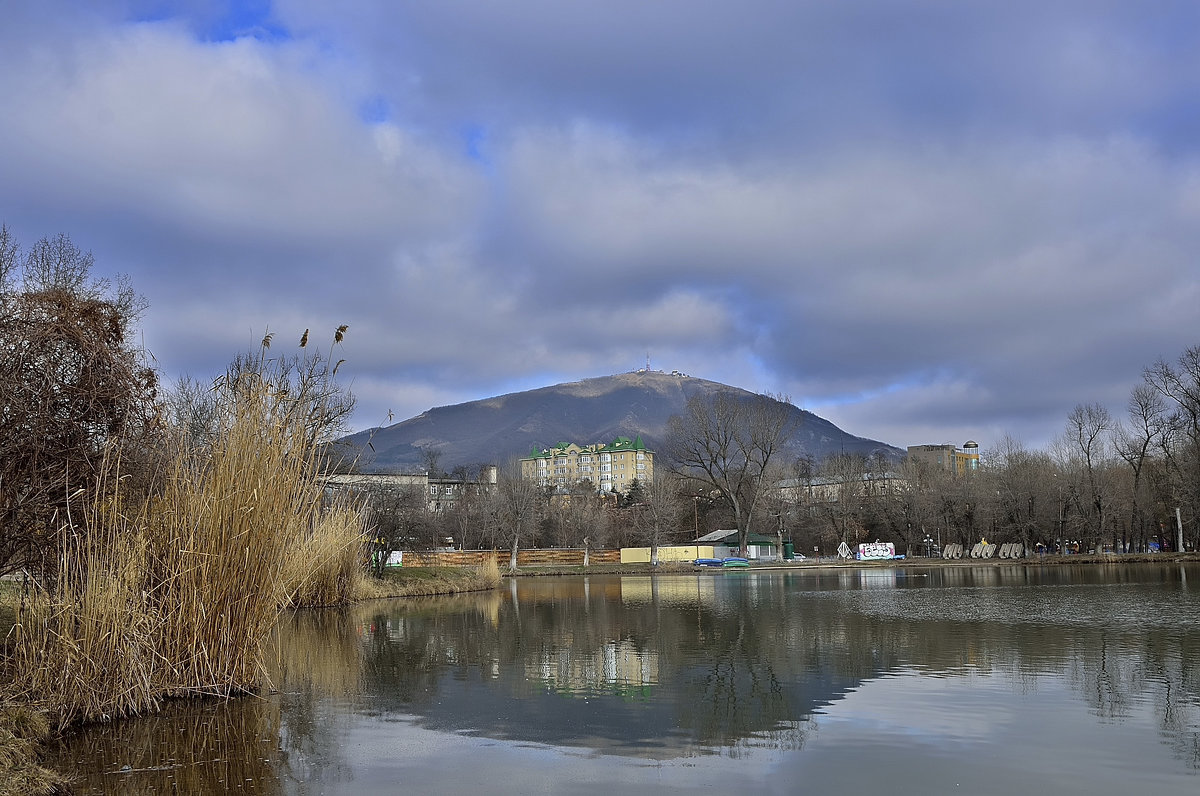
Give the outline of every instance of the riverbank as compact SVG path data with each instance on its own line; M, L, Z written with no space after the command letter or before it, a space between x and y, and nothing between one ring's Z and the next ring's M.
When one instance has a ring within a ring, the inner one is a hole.
M0 696L0 796L55 796L68 793L65 779L60 775L39 765L43 746L50 738L50 726L44 714L26 705L14 702L8 690L7 673L4 673L5 689ZM15 625L17 608L20 596L20 583L9 580L0 580L0 647L6 646L9 635Z
M1020 559L950 559L921 557L886 560L845 560L829 557L817 559L807 558L801 561L750 561L748 569L758 571L803 571L825 569L943 567L1051 566L1096 564L1105 565L1120 565L1144 563L1200 563L1200 553L1180 553L1036 555ZM724 572L724 568L696 567L689 561L679 562L663 562L656 568L647 563L607 564L580 566L523 567L515 571L502 570L502 577L525 577L598 574L617 575L682 574L691 572L716 573Z
M475 567L389 567L380 578L369 578L358 595L360 600L442 595L485 590L495 588L501 581L500 571L494 566Z
M51 738L51 729L44 713L30 706L13 701L7 689L0 699L0 796L59 796L70 793L67 781L60 775L40 765L43 744ZM451 594L492 589L500 583L500 574L496 568L407 567L390 569L380 578L365 578L356 590L355 601ZM15 624L20 596L20 582L0 579L0 639L6 642Z

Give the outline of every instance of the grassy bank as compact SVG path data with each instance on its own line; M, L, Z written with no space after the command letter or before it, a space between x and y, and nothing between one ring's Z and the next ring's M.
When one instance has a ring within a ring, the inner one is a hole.
M1200 563L1200 553L1088 554L1029 556L1021 559L970 559L914 558L864 561L824 559L787 562L777 561L763 562L751 561L749 569L763 571L800 571L825 568L965 567L1100 565L1127 565L1147 563ZM676 574L698 572L710 573L726 571L720 568L695 567L691 562L663 562L656 568L647 563L607 564L583 566L524 567L513 573L504 572L503 577L520 577L566 575L629 575Z
M43 744L50 736L50 726L44 714L25 705L0 702L0 796L49 796L67 793L65 778L39 765L40 752Z
M45 713L29 706L11 701L7 688L12 671L3 671L2 678L7 690L0 696L0 796L50 796L67 792L65 779L56 773L39 765L42 744L50 738L50 726ZM6 647L16 621L21 587L19 582L0 579L0 647Z
M592 564L586 567L579 565L547 566L537 567L522 567L511 573L506 569L503 573L503 577L528 577L562 575L634 575L691 573L695 568L689 560L679 562L663 562L656 568L647 563L603 564Z
M360 595L361 599L442 595L491 589L495 588L501 581L500 570L493 561L477 567L392 567L387 569L382 578L369 580Z
M278 593L279 607L312 607L383 598L437 595L493 589L501 580L497 567L463 568L399 568L388 571L381 580L365 576L360 555L344 543L346 517L334 515L333 529L315 530L282 567ZM54 796L68 792L66 779L38 764L42 745L52 734L51 720L60 725L63 707L48 699L35 699L31 702L0 702L0 796ZM8 639L15 628L21 584L0 580L0 638ZM68 665L89 667L94 674L98 661L75 658ZM46 653L56 650L68 652L82 642L76 638L68 645L53 645ZM92 693L96 706L111 704ZM13 675L11 669L3 674L7 684ZM145 712L151 708L143 706L130 712ZM108 665L119 665L109 657L104 658ZM105 650L96 650L92 641L91 656ZM96 720L93 715L74 722ZM101 683L111 686L112 680Z
M6 584L0 598L0 623L7 627L0 658L7 710L0 718L0 766L12 764L7 780L41 776L31 756L41 734L22 730L27 716L37 716L56 734L74 725L154 712L167 699L192 696L228 696L256 691L269 683L263 643L282 610L289 606L349 602L364 590L363 519L351 506L327 506L315 466L315 445L308 419L289 396L287 373L263 359L256 368L240 372L213 390L220 396L212 435L199 442L172 440L150 493L132 492L116 450L102 462L103 473L87 505L62 532L54 567L17 609L13 607L14 587ZM16 792L38 792L30 783Z

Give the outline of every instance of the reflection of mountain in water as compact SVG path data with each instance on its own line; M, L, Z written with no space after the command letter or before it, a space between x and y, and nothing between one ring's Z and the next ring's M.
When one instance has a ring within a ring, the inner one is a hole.
M830 750L829 739L857 717L868 729L852 738L878 739L892 764L945 764L946 742L968 750L997 740L991 729L1007 724L1049 742L1124 728L1124 743L1155 740L1137 749L1098 749L1110 765L1096 769L1091 749L1060 770L1057 754L1017 764L1037 776L1076 776L1145 764L1163 793L1171 790L1162 749L1184 764L1184 777L1200 770L1200 685L1195 671L1200 635L1194 623L1200 567L1146 565L1109 568L970 567L939 569L844 569L767 574L727 573L677 577L520 579L502 591L449 598L371 603L339 611L302 611L285 617L271 646L272 678L279 691L261 699L175 703L159 716L90 727L70 737L52 756L53 766L78 775L78 793L220 792L236 782L238 791L267 795L361 788L364 736L394 755L387 726L413 722L434 730L567 747L591 757L593 752L664 760L708 753L757 758L758 750L808 748L799 758L811 774L816 753L853 767L858 751ZM1126 780L1097 773L1088 782L1119 788ZM904 729L898 745L874 730L880 726ZM973 718L962 722L966 694ZM823 737L809 743L819 722ZM689 770L705 762L682 761Z
M1196 718L1196 688L1187 688L1180 638L1158 617L1137 618L1133 603L1148 604L1100 584L1105 574L1021 567L931 570L850 569L759 575L744 573L686 576L516 579L503 592L458 600L455 609L441 610L436 601L383 605L368 623L365 680L369 710L413 714L426 728L652 757L675 757L742 745L800 747L811 717L866 681L913 668L934 674L1031 672L1030 677L1069 674L1095 712L1117 715L1123 701L1158 684L1190 697L1169 696L1163 730L1182 753L1198 736L1179 715ZM1175 650L1147 660L1146 638ZM1124 615L1135 623L1116 627L1112 617ZM1156 584L1161 572L1143 576Z
M798 657L796 644L775 644L796 617L759 617L747 622L737 603L761 590L745 591L735 577L517 579L503 596L495 624L488 619L495 607L443 616L400 608L373 621L379 632L370 641L368 685L374 708L417 713L424 727L545 743L579 745L643 756L676 756L755 739L755 743L796 746L803 743L802 723L817 707L857 684L859 677L842 675L813 648Z

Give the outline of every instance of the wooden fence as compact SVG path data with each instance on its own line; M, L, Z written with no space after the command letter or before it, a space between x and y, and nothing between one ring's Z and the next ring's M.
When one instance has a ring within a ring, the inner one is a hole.
M501 568L508 568L511 552L507 550L464 550L466 551L403 552L403 564L409 566L477 566L489 559L494 559ZM518 551L517 567L583 566L584 552L583 548L556 548L552 549L522 549ZM592 550L589 554L589 564L621 564L621 551L615 550Z

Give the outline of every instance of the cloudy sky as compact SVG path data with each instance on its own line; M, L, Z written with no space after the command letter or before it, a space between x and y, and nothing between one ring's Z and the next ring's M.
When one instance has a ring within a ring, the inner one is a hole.
M985 447L1004 433L1039 447L1060 431L1073 405L1096 401L1120 412L1143 367L1200 342L1200 7L1194 0L739 0L435 0L246 0L13 0L0 28L0 219L23 244L62 232L94 253L103 274L127 273L149 302L143 338L166 376L210 377L270 329L284 348L306 328L324 340L343 322L351 328L338 356L359 402L355 428L386 424L437 406L645 366L781 394L855 433L899 445L977 439Z

